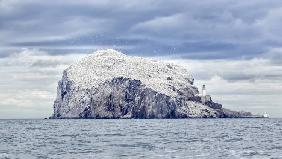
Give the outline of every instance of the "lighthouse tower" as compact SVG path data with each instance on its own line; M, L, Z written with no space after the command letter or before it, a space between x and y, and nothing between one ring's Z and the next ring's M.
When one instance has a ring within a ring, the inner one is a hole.
M201 98L202 104L206 104L206 102L212 101L211 98L210 94L209 96L208 94L207 96L206 87L205 85L202 85L202 91Z
M205 97L206 95L206 86L204 84L202 87L202 96Z

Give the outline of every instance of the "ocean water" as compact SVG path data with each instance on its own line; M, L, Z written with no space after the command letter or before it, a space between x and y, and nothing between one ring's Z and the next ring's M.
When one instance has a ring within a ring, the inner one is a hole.
M282 158L282 119L193 119L155 120L142 120L135 119L133 120L0 120L0 158L18 158L22 159L45 158L59 158L76 159L81 158L85 159L90 158L101 158L105 159L120 158L129 158L133 159L142 158L146 159L171 158L235 158L252 158L256 159L263 158Z

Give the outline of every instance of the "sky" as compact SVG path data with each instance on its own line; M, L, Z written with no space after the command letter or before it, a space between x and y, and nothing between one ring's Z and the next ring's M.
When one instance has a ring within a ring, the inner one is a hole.
M195 79L195 85L200 88L202 84L206 84L208 94L217 102L222 103L224 107L238 111L242 110L260 114L267 112L272 117L282 117L282 54L282 1L272 0L203 0L199 1L185 0L144 0L140 1L130 0L118 0L114 1L102 0L60 0L52 1L30 0L0 0L0 118L42 118L51 116L56 93L57 82L61 78L63 70L81 58L100 49L112 48L129 55L146 57L174 63L184 66L191 72Z

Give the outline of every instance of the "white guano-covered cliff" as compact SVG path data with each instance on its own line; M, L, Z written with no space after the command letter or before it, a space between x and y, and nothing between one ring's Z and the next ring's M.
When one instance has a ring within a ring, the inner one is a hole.
M183 88L183 86L189 86L193 84L193 78L191 74L184 68L173 64L165 63L159 61L151 60L145 58L132 56L128 56L122 53L111 49L106 50L101 50L94 53L84 58L76 64L70 66L66 71L69 79L82 88L98 87L98 83L99 84L111 79L114 77L125 77L139 80L149 88L151 88L156 91L170 96L175 96L178 94L172 90L170 86L173 86L177 89Z
M239 117L243 114L223 109L221 105L211 100L205 103L201 103L201 97L198 96L198 89L193 84L194 79L188 70L182 67L172 64L134 56L128 56L120 52L111 49L98 51L84 58L77 63L72 65L65 70L61 79L58 83L57 93L57 97L54 103L54 112L51 118L186 118L227 117Z

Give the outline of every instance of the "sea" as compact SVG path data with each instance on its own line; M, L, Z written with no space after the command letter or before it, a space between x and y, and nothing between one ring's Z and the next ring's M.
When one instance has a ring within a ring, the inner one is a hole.
M24 159L43 159L47 158L62 159L121 159L125 158L132 159L195 159L199 158L208 159L237 159L241 158L264 159L282 159L282 119L276 119L272 118L252 119L244 118L246 119L112 119L81 119L41 120L37 119L27 120L0 120L0 158L11 159L15 158Z

